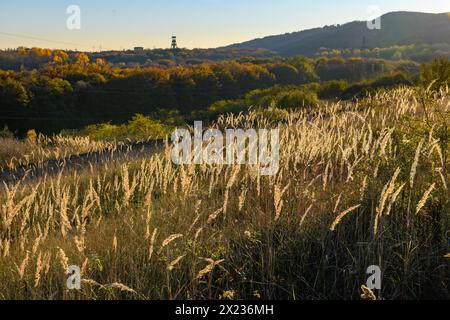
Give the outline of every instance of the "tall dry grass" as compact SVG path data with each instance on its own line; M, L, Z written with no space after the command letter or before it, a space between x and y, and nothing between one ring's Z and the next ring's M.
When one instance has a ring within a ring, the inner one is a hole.
M82 174L63 175L31 184L5 186L1 198L0 221L0 299L216 299L227 297L238 299L359 299L367 277L365 270L371 265L379 265L383 272L383 287L376 297L390 299L449 298L449 268L446 232L449 228L449 91L434 95L410 89L399 89L375 95L354 103L334 103L315 110L290 112L274 122L264 110L222 117L213 125L218 128L262 128L279 127L281 131L280 169L276 176L261 176L259 166L172 165L170 154L171 148L168 144L164 152L139 161L125 162L121 168L107 167ZM66 287L68 265L78 265L82 271L82 291L69 291Z
M62 160L72 156L107 150L112 150L116 147L114 142L96 141L84 136L68 136L56 135L51 137L40 135L34 140L27 139L25 140L18 140L14 138L0 138L0 170L11 170L21 166L31 166L29 165L39 166L44 162L48 160Z

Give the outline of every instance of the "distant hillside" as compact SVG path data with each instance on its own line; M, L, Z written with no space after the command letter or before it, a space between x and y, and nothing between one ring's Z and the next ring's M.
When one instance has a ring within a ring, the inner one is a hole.
M317 28L288 34L272 36L232 45L231 48L246 49L267 49L276 52L282 56L305 55L315 55L321 48L334 49L345 49L387 47L394 45L403 45L420 43L427 44L445 43L450 44L450 13L436 14L409 12L394 12L381 16L382 26L381 30L369 30L366 22L356 21L342 25Z

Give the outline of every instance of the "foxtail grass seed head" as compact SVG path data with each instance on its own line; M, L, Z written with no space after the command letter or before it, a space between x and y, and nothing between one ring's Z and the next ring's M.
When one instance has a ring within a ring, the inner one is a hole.
M362 284L361 289L363 293L361 296L362 299L367 300L377 300L377 298L373 291L371 289L364 285L363 286Z
M178 239L184 236L181 234L173 234L166 238L162 243L158 253L159 254L168 246L173 242Z
M417 168L420 158L420 154L422 150L422 147L424 143L424 142L423 138L419 143L416 150L415 155L415 157L413 163L411 167L410 174L410 187L413 188L416 174Z
M431 194L435 188L435 184L432 184L428 190L424 193L421 199L418 203L416 209L416 214L419 214L424 207L427 202L428 201Z
M185 255L177 257L175 260L174 260L168 264L167 269L170 272L176 267L185 256Z
M339 225L343 218L351 212L359 208L362 205L356 205L344 211L338 215L333 223L330 228L331 231L335 231L337 226Z
M64 271L68 270L69 268L69 260L64 251L62 248L58 248L58 253L57 255L61 266Z

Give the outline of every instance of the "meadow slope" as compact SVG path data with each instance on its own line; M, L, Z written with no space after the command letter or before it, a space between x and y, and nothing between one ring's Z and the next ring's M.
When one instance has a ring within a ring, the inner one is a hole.
M236 116L222 116L213 126L219 128L280 128L280 169L275 176L262 177L259 166L219 166L197 165L175 166L171 160L171 146L167 144L164 151L140 160L126 159L119 165L105 165L91 170L43 178L32 183L4 185L0 195L0 299L361 299L361 287L367 280L366 268L378 264L383 272L382 290L375 293L378 298L391 299L449 298L449 266L447 237L450 223L449 196L449 123L449 89L436 93L414 88L403 88L386 92L381 92L355 102L330 103L313 109L288 112L276 109L255 110ZM68 265L80 266L83 278L81 291L69 291L66 287Z

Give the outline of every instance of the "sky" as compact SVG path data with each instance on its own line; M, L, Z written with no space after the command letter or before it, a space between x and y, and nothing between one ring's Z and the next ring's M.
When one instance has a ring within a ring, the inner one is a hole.
M86 50L113 50L128 49L137 46L148 48L166 48L170 46L172 35L177 35L179 47L190 48L213 48L275 34L282 34L327 25L340 24L356 20L370 20L374 11L368 12L369 8L376 6L378 14L394 11L415 11L435 13L450 12L450 0L280 0L48 0L0 0L0 49L15 48L19 46ZM67 28L67 21L71 15L66 12L70 4L80 7L80 29L71 30Z

